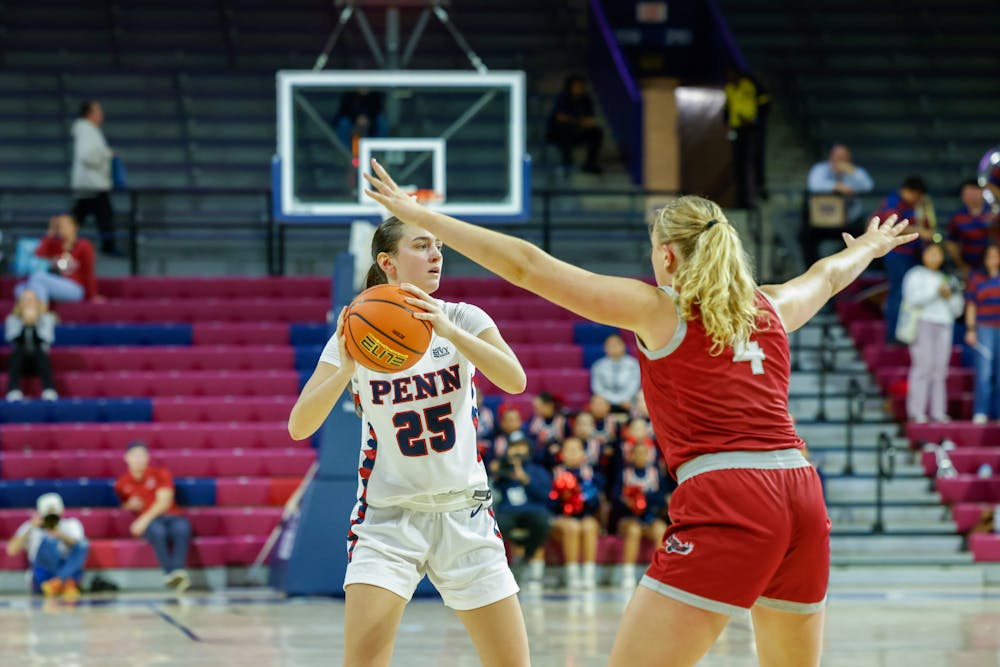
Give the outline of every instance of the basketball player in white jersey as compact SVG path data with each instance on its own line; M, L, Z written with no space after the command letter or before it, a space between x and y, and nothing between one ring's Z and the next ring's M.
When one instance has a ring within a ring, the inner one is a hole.
M523 368L489 316L478 307L463 303L449 303L429 297L439 286L442 263L441 244L430 234L391 217L380 225L372 241L373 266L368 275L368 287L382 283L399 284L413 295L409 303L425 311L414 315L434 326L428 351L414 367L396 373L374 372L355 362L344 349L342 311L334 337L330 339L289 417L289 431L294 439L308 438L318 429L350 382L362 412L362 439L359 468L358 502L352 514L347 542L349 561L345 581L344 665L389 665L400 618L420 579L426 574L466 627L484 665L529 665L528 642L515 584L492 510L487 475L477 450L474 374L477 368L498 387L511 394L524 391L526 380Z

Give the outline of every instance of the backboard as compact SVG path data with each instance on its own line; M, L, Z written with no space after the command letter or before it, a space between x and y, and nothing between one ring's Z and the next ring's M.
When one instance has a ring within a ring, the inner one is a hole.
M525 85L523 72L427 71L380 70L374 71L281 71L277 73L278 149L272 169L276 219L283 222L342 221L381 217L381 207L364 197L362 172L370 169L369 158L374 157L387 167L397 183L425 194L431 207L446 213L481 222L524 220L529 209L530 160L525 153Z

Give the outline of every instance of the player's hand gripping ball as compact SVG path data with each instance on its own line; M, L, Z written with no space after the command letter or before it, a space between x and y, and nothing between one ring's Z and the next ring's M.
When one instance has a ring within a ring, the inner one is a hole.
M406 302L406 298L413 296L396 285L383 284L372 287L360 293L351 303L347 311L344 324L345 344L347 351L356 362L374 371L389 373L405 370L417 363L428 349L432 335L433 328L428 322L415 318L413 314L422 311Z

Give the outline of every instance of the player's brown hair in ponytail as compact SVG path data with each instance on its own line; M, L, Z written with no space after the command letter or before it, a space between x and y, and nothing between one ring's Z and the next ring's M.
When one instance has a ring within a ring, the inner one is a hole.
M372 266L370 267L366 277L366 288L388 283L387 275L379 266L377 260L379 254L383 253L394 254L397 250L404 231L404 223L394 216L383 221L376 230L372 240L371 249Z

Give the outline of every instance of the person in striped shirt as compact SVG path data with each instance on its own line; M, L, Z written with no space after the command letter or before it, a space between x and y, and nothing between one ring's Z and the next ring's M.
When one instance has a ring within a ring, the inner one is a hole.
M933 225L924 211L923 200L927 191L927 185L921 177L910 176L903 183L898 191L890 194L883 200L874 216L886 221L890 215L896 215L901 220L906 220L910 223L903 233L919 233L919 238L899 246L887 254L883 259L888 279L889 287L885 309L886 321L886 340L890 343L896 343L895 335L902 298L902 285L905 274L918 264L923 243L932 240L934 235Z
M982 424L987 422L991 415L995 418L1000 416L1000 393L994 385L1000 360L1000 246L990 244L985 250L983 259L984 269L974 275L967 288L967 303L965 315L966 330L965 341L975 352L975 372L974 423Z
M983 189L976 180L967 180L962 184L960 194L962 206L952 214L947 227L946 242L948 252L962 276L967 277L971 271L981 269L984 249L991 243L997 240L997 217L986 204L983 193Z

